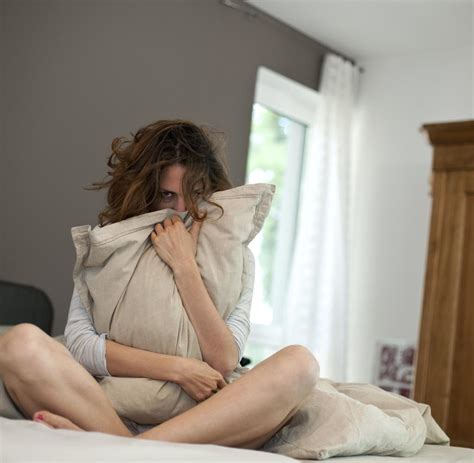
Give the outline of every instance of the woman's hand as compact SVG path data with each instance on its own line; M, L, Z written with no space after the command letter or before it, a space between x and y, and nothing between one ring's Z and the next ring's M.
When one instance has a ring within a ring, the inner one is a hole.
M189 233L184 224L179 216L175 215L170 218L166 218L163 222L163 226L161 223L156 224L154 230L151 234L151 240L154 248L159 257L174 270L179 266L194 262L196 253L197 243L199 233L202 223L194 221Z
M179 376L177 382L189 396L198 402L200 402L208 398L213 394L227 385L222 375L211 367L205 362L197 359L189 358L181 358L182 362L181 374Z

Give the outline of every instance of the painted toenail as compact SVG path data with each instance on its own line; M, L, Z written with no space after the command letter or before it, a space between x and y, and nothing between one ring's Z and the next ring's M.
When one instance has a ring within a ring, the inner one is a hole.
M36 417L37 420L44 420L43 416L41 415L43 414L38 414Z

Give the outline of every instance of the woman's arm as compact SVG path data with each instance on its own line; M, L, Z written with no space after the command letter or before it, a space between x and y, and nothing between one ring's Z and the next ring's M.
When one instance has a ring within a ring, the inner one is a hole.
M93 376L121 376L142 377L177 382L184 367L181 363L180 358L146 351L122 345L110 340L106 340L106 332L100 335L96 332L89 314L81 301L76 288L74 288L65 333L66 344L75 359L89 371Z
M142 377L178 383L193 399L200 401L205 400L217 389L224 387L226 383L221 374L212 368L206 363L196 359L190 359L156 353L130 347L105 339L106 333L99 336L86 309L82 304L76 288L74 288L65 334L66 343L74 358L94 376L103 376Z
M179 383L184 372L184 366L182 358L148 351L127 346L107 339L106 342L106 361L108 370L112 376L129 377L141 377L165 381L169 381Z
M243 358L246 343L250 332L250 313L252 301L255 275L255 264L254 257L251 250L246 246L244 249L243 269L242 282L242 289L239 300L235 308L231 313L225 322L232 332L238 352L238 362Z
M183 358L157 354L162 358L158 361L154 353L128 347L106 339L107 367L113 376L141 376L137 374L145 371L153 363L158 371L169 371L176 379L168 379L174 382L182 383L184 375L189 364L179 365ZM241 296L235 308L225 322L233 337L237 353L237 363L242 358L245 346L250 330L250 311L252 299L254 280L254 260L252 252L246 247L244 255L244 260Z
M71 300L67 322L64 335L67 347L77 361L91 374L95 376L109 376L110 374L107 369L105 359L105 333L99 336L94 327L87 311L82 304L78 293L75 286Z
M203 358L208 364L225 376L229 375L237 365L239 358L239 353L233 333L223 320L214 305L202 280L195 258L197 239L200 225L195 221L189 233L178 215L169 219L165 219L163 225L157 224L151 236L153 245L157 253L172 269L175 277L176 284L188 316L196 332Z
M220 316L211 299L203 282L196 261L177 266L173 269L177 287L187 314L193 326L197 336L203 359L225 377L229 375L238 364L238 351L231 331Z

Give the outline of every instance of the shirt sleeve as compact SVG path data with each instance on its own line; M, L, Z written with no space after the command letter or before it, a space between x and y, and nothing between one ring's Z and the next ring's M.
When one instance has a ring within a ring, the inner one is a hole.
M255 264L254 257L250 249L246 246L244 255L242 283L242 289L239 301L236 306L227 319L226 323L233 335L238 350L239 362L244 354L245 345L250 332L250 315L255 275Z
M74 358L94 376L111 376L106 367L106 339L107 333L98 335L93 325L92 319L81 301L78 293L76 287L74 287L67 322L64 333L67 347L72 354Z

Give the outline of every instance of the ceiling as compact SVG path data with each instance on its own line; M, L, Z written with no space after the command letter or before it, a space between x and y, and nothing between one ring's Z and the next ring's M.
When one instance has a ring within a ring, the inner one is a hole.
M246 0L250 4L333 49L358 61L372 58L413 54L473 46L474 0Z

